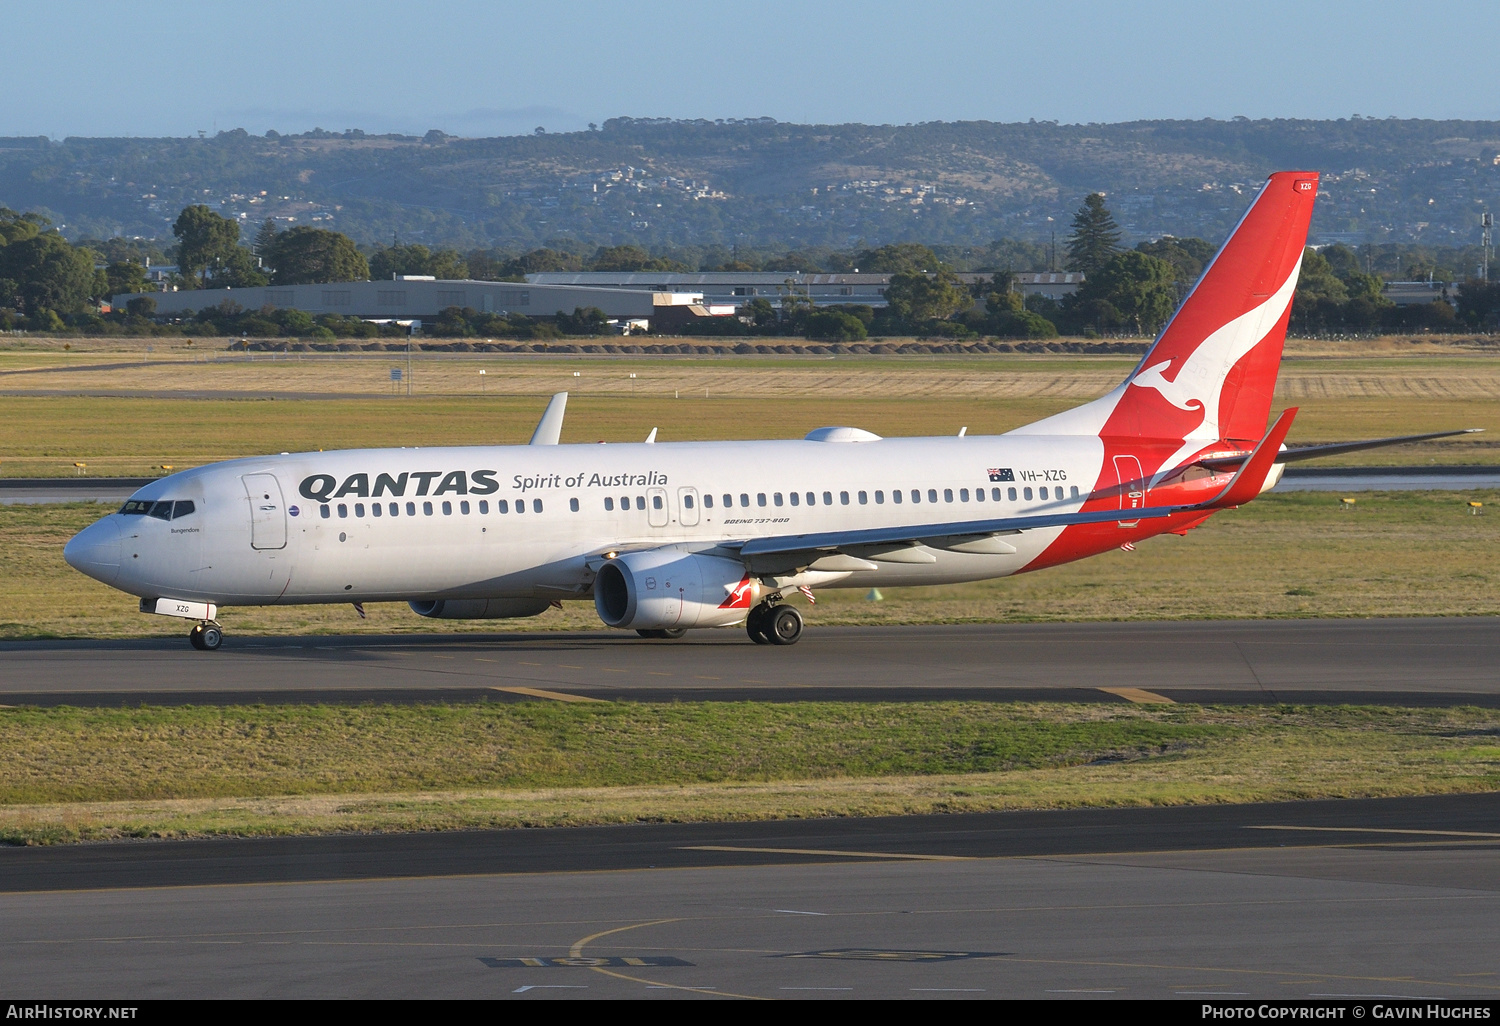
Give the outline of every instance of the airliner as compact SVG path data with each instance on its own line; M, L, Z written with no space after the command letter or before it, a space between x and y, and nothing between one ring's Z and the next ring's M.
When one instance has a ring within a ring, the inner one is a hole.
M221 607L326 603L404 601L421 617L476 620L535 616L565 600L592 600L602 624L650 638L679 638L689 629L743 626L755 644L791 645L803 634L803 619L787 596L822 589L952 584L1034 571L1191 529L1274 486L1288 462L1459 432L1292 448L1283 445L1297 411L1288 408L1266 427L1318 183L1316 172L1275 172L1145 356L1121 385L1095 401L998 436L884 438L854 427L821 427L799 440L657 443L559 445L567 393L554 396L528 445L367 449L240 458L180 472L152 482L66 543L64 559L78 571L139 598L141 611L193 621L189 641L200 650L219 649Z

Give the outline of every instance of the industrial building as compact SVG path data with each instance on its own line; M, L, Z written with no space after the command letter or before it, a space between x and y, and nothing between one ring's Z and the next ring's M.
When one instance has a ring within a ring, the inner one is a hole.
M773 304L792 293L822 307L853 303L878 308L886 306L885 292L893 275L889 273L812 273L767 271L755 272L724 272L597 271L591 272L540 272L526 275L528 284L672 292L685 291L702 295L704 303L740 307L757 297L769 299ZM1058 300L1077 290L1086 276L1080 272L1028 272L1015 274L1013 288L1024 296L1039 295ZM962 272L956 276L967 285L990 282L992 272Z
M399 276L391 280L139 293L111 297L111 305L119 309L138 296L148 296L156 302L156 316L180 317L227 302L246 310L297 309L312 315L330 314L375 320L434 322L442 310L450 307L471 308L475 311L547 317L593 306L620 324L647 322L652 330L663 330L693 318L732 314L732 309L707 307L702 292L598 287L586 285L447 280L423 276Z

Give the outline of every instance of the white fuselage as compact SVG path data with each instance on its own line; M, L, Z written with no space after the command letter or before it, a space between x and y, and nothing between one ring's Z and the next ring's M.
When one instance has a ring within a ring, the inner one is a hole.
M74 539L69 558L92 575L130 594L240 605L466 598L562 598L587 596L601 554L671 545L702 551L759 537L1077 511L1100 477L1104 446L1093 436L1008 435L851 441L778 441L378 449L240 459L174 474L138 490L132 502L192 502L193 512L168 520L147 514L109 516ZM1015 552L979 553L929 549L858 571L813 574L807 584L852 587L949 583L1012 575L1037 557L1063 529L1032 530L1008 537Z

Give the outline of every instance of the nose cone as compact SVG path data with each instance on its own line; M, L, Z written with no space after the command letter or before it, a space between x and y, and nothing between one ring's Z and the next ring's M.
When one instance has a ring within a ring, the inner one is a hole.
M121 530L116 516L111 515L87 527L72 538L66 545L63 553L65 561L75 569L105 584L113 584L119 575L121 564L122 545Z

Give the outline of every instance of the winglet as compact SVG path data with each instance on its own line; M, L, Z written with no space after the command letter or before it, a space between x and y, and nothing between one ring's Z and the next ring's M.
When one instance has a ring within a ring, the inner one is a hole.
M658 428L653 427L645 440L645 444L654 444L656 441Z
M568 392L559 392L552 397L530 440L529 445L558 445L563 424Z
M1202 508L1220 509L1242 505L1259 495L1296 416L1299 408L1287 408L1280 416L1228 484L1214 499L1202 504Z

